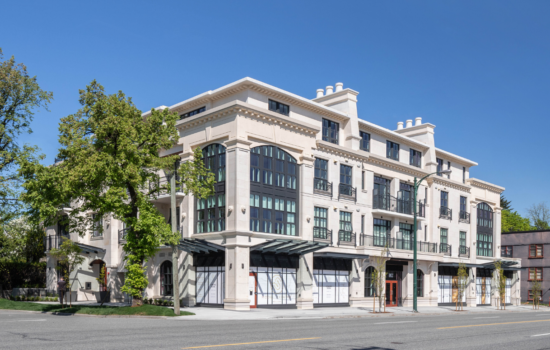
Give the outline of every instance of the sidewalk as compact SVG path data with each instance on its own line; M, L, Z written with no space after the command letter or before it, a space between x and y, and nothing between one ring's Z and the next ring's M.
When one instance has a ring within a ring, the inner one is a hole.
M505 311L501 310L496 310L495 307L484 307L464 308L465 312L455 312L453 307L419 307L419 314L412 313L412 308L396 307L386 308L386 313L375 314L371 313L372 308L338 307L331 307L317 308L310 310L286 309L272 309L264 308L252 309L249 311L238 311L226 310L222 308L200 307L185 308L181 310L193 312L197 316L177 317L173 319L192 321L201 320L267 320L300 319L319 319L342 318L379 317L405 316L450 314L459 315L490 313L517 312L534 312L547 313L550 317L550 308L546 307L536 310L532 310L532 306L528 305L524 306L507 306Z

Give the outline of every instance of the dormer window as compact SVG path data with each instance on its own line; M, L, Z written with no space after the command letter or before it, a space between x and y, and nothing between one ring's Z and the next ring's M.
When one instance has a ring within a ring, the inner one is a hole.
M323 141L327 141L336 144L338 144L339 125L340 124L327 119L323 119L322 130L322 139Z
M206 108L204 105L203 107L199 108L181 115L179 120L188 118L203 112L207 109Z
M269 100L269 110L272 111L288 116L289 114L289 106L285 104L273 100Z
M413 149L410 149L410 165L421 168L421 163L422 153Z

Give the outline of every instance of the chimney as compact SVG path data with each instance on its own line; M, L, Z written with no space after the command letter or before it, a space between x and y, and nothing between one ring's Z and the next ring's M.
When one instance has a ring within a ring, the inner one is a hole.
M415 117L415 126L417 126L422 124L422 119L421 117L417 117L416 119Z
M329 95L333 93L333 87L331 86L327 86L326 89L326 95Z
M398 122L397 125L397 130L402 130L403 128L403 122Z
M338 92L343 90L343 83L336 83L335 85L336 87L335 92Z
M406 120L406 128L412 127L412 119L408 119L410 120Z
M317 96L316 97L318 98L324 96L324 90L322 89L317 89L316 92L317 92Z

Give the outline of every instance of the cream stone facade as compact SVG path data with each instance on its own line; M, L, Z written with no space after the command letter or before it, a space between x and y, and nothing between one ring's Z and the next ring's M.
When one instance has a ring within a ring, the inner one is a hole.
M419 275L418 305L443 305L457 300L453 281L459 262L466 263L470 276L464 299L469 306L488 305L496 301L492 264L500 259L500 194L505 188L468 176L475 162L435 147L435 126L418 119L398 123L397 130L389 130L359 118L357 107L357 92L338 83L335 88L317 89L317 97L310 100L250 78L245 78L221 88L207 92L166 108L183 116L176 126L180 136L177 146L160 154L179 154L182 162L189 160L195 148L202 148L217 176L216 195L212 200L198 203L192 196L177 195L182 242L179 259L180 297L186 305L216 305L235 310L248 310L252 307L293 307L306 309L321 306L371 306L373 302L370 273L377 257L385 253L387 276L384 290L387 306L411 306L414 292L413 275ZM84 247L87 260L72 278L78 279L78 300L91 298L98 287L96 279L100 263L108 268L112 300L124 300L120 288L124 281L123 224L114 218L103 221L104 234L100 237L71 237ZM171 298L171 248L163 247L147 264L148 285L146 298ZM519 304L519 259L504 259L509 288L505 297L508 303ZM425 176L429 177L419 185L417 201L417 242L413 242L413 183ZM169 195L151 199L168 221L170 208ZM55 289L55 260L48 258L48 286ZM418 271L413 271L413 243L418 247ZM60 228L51 227L47 233L53 237L59 236ZM449 176L432 174L447 169L453 170Z

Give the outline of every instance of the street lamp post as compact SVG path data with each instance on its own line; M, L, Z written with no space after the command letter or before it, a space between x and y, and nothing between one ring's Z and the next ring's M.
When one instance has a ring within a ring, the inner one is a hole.
M423 180L430 176L434 174L450 174L452 170L448 169L426 175L418 181L416 177L414 178L413 197L413 211L414 215L413 232L413 295L413 311L418 313L417 306L417 194L418 188Z

